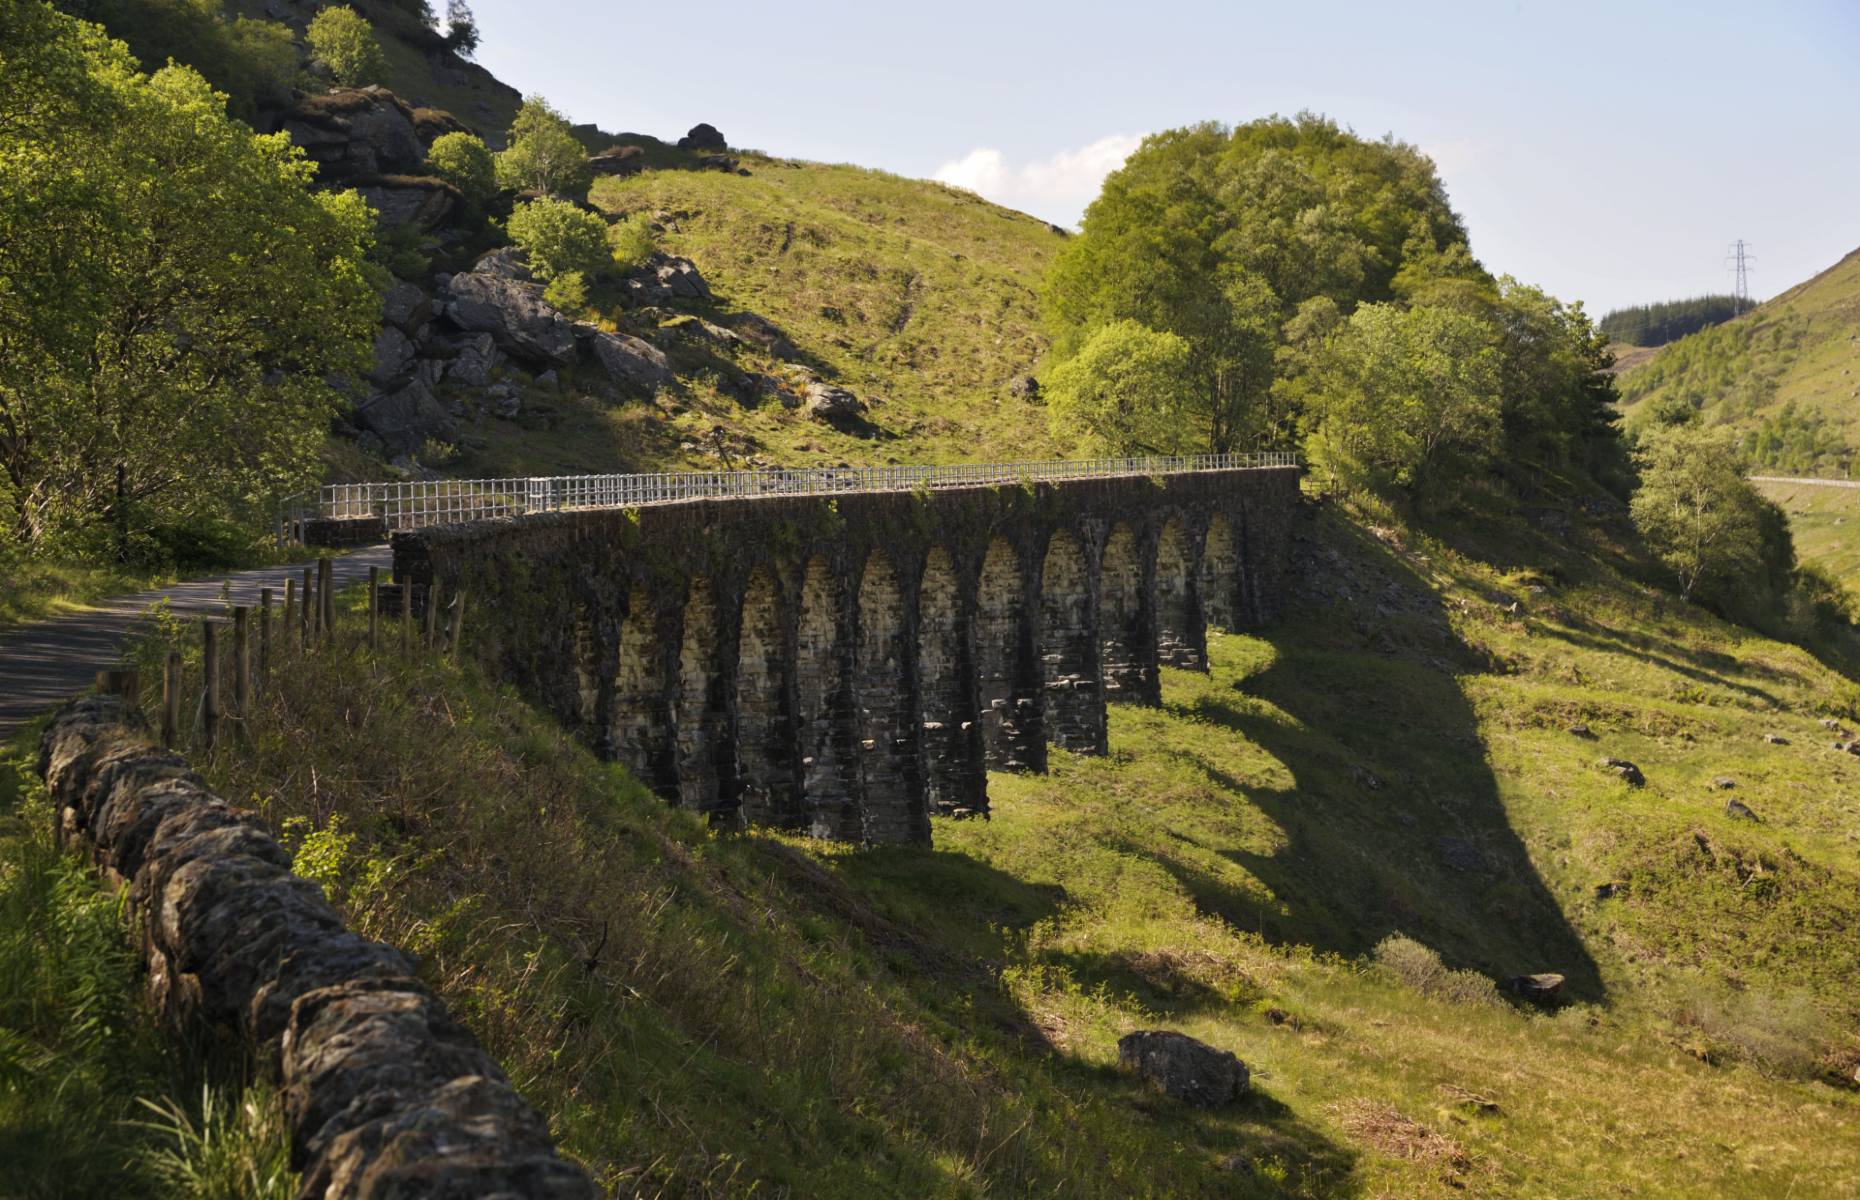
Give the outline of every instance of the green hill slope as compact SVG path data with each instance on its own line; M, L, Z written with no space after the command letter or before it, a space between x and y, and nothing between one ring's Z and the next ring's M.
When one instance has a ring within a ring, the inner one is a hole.
M1686 403L1699 410L1709 424L1727 426L1741 438L1758 464L1794 473L1826 472L1845 462L1860 445L1860 250L1833 267L1731 321L1678 340L1622 374L1619 381L1631 422L1650 406L1668 402Z

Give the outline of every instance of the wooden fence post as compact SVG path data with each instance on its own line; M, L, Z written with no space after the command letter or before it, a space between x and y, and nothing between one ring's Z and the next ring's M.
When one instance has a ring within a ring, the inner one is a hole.
M246 735L248 722L251 714L251 689L250 685L251 667L249 627L250 609L245 606L236 606L233 611L234 623L233 672L234 709L238 722L238 732L242 738Z
M369 569L368 586L368 645L371 651L377 648L378 638L380 568L372 565Z
M467 594L464 588L455 589L453 598L451 626L448 642L448 655L452 661L457 662L462 630L462 622Z
M290 637L296 601L296 582L294 577L287 577L284 598L282 617L286 639Z
M400 616L401 636L401 650L403 658L411 657L413 637L412 608L413 586L410 580L401 584L400 598L401 604Z
M300 626L300 645L307 651L313 643L312 630L313 591L312 572L311 566L304 566L302 574L302 586L299 618Z
M318 560L319 623L319 639L328 640L333 634L335 612L333 596L333 561L326 557Z
M211 620L203 621L203 659L205 675L204 692L203 725L207 749L211 752L217 746L221 713L221 681L217 624Z
M440 590L437 583L427 585L426 598L423 614L423 637L424 647L429 653L434 649L438 623L436 610L440 596Z
M167 653L163 678L163 703L161 727L163 747L172 749L178 737L182 690L182 656L178 649L172 649Z
M258 661L254 684L260 684L268 675L270 667L270 614L272 598L272 588L261 588L260 599L258 633Z

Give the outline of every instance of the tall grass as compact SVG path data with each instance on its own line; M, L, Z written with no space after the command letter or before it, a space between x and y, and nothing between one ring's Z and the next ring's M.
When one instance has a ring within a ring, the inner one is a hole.
M283 1169L287 1142L274 1088L242 1085L223 1048L179 1043L159 1028L142 1000L143 977L123 910L124 893L106 894L86 865L52 844L50 804L33 772L30 732L7 746L0 760L0 1195L12 1200L67 1197L175 1198L205 1196L289 1196L296 1183ZM274 1179L269 1191L248 1188L245 1180ZM216 1191L196 1186L217 1178L228 1183Z

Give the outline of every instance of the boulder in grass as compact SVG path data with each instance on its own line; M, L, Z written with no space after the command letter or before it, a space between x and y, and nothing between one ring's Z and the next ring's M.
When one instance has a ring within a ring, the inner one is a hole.
M1614 773L1630 786L1636 788L1643 787L1646 781L1643 773L1639 767L1630 761L1613 757L1600 760L1598 766Z
M1510 977L1502 980L1499 986L1502 990L1530 1003L1543 1007L1552 1007L1559 1002L1561 990L1565 981L1564 975L1553 973L1537 973Z
M1182 1033L1171 1031L1137 1031L1120 1038L1118 1045L1120 1065L1143 1078L1166 1096L1199 1107L1212 1108L1231 1103L1247 1090L1250 1076L1246 1065L1231 1052L1219 1050Z

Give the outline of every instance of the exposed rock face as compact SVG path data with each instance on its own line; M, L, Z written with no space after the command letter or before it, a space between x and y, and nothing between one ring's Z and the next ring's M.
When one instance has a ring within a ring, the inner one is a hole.
M374 363L368 375L370 381L382 387L409 378L416 351L413 343L400 328L387 323L378 329L374 345Z
M500 348L513 356L559 366L572 362L576 351L572 324L544 300L541 286L477 270L452 276L446 287L444 313L452 323L464 331L489 333Z
M459 353L446 369L445 378L453 383L470 387L485 387L491 382L492 374L502 358L491 335L482 333L466 337Z
M376 183L360 185L356 190L375 210L380 220L389 225L413 225L423 230L437 229L448 221L461 203L461 196L452 185L434 177L399 176Z
M587 163L590 170L595 176L608 176L623 177L636 174L644 168L644 150L636 145L616 145L588 158Z
M1120 1065L1144 1078L1163 1094L1192 1105L1210 1108L1229 1104L1245 1091L1249 1083L1249 1070L1233 1053L1217 1049L1177 1031L1137 1031L1120 1038L1118 1045Z
M518 282L536 282L528 266L526 257L522 251L514 247L506 246L489 251L480 257L472 268L473 272L493 275Z
M696 150L723 150L728 148L727 142L721 132L710 124L701 122L690 129L676 144L679 149Z
M680 301L709 302L714 298L707 283L690 260L656 252L640 267L627 275L625 282L634 305L653 306L671 304Z
M394 392L374 397L357 411L357 425L377 437L390 457L416 453L429 438L448 438L454 433L454 426L448 413L425 385L416 380Z
M666 357L661 351L641 339L622 334L610 334L591 327L582 327L588 330L587 344L594 359L610 377L628 386L650 394L673 380L673 373Z
M849 421L864 411L865 406L850 390L830 384L815 382L806 387L806 404L808 415L833 424Z
M413 333L430 321L433 312L431 300L426 291L415 284L404 281L397 281L383 298L382 311L383 321L408 333Z
M401 951L348 931L317 887L290 874L288 856L259 817L213 795L180 757L153 747L136 710L116 697L91 697L65 706L42 736L39 766L55 804L60 839L83 846L104 875L125 884L149 961L150 992L163 1017L179 1029L233 1031L262 1062L278 1067L294 1163L304 1171L301 1195L343 1200L390 1196L508 1196L591 1200L597 1193L584 1171L555 1155L542 1117L516 1094L499 1067L416 976L416 964Z
M318 183L329 184L389 175L417 175L423 170L425 153L415 129L412 110L389 90L376 85L363 88L340 88L302 100L283 117L282 128L319 166Z

